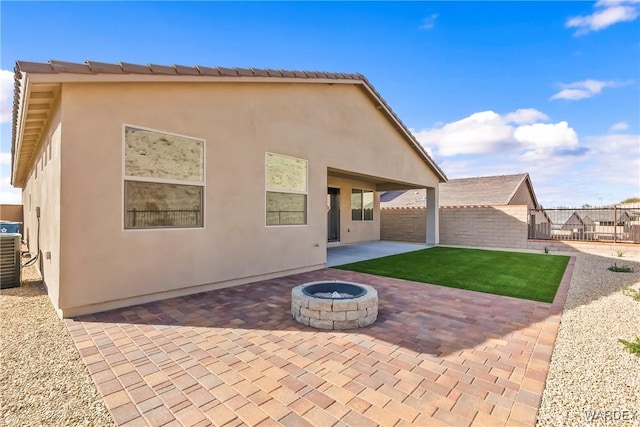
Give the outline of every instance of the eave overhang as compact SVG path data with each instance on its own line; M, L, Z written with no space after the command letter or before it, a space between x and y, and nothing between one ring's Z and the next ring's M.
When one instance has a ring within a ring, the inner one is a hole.
M83 64L58 61L51 61L47 63L38 63L18 61L15 68L15 84L12 141L12 164L11 183L14 187L23 188L32 165L45 129L51 116L54 105L64 83L153 82L212 82L219 83L230 82L307 83L356 85L364 92L374 105L397 130L436 175L440 182L446 182L448 178L366 78L360 74L354 74L243 68L169 66L153 65L143 65L124 63L113 64L88 61Z

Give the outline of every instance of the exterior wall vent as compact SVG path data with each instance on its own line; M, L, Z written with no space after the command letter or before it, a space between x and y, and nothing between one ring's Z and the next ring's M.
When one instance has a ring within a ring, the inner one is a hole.
M19 287L21 284L21 235L17 233L0 233L0 289L15 287Z

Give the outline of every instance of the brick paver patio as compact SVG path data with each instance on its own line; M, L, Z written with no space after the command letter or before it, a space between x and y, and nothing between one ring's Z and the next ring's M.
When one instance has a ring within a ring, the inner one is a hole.
M534 425L574 262L572 258L553 305L331 269L297 275L121 309L67 320L67 326L117 425L179 426L237 425L331 426L404 425ZM325 279L340 279L369 284L379 290L380 310L377 322L367 328L341 332L321 331L295 323L290 314L290 289L300 283Z

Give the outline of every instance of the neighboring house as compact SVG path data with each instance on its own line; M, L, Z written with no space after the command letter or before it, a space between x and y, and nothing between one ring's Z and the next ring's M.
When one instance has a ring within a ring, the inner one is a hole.
M523 174L453 179L439 185L440 239L441 244L472 246L526 247L528 221L540 228L548 228L548 218L538 202L528 172ZM412 190L391 191L381 194L382 222L382 239L412 241L423 240L422 229L418 226L424 221L426 209L429 205L426 200L426 190ZM539 210L530 213L530 208Z
M551 218L550 233L550 237L556 239L585 239L589 234L584 234L588 231L587 227L592 223L588 218L583 218L574 210L549 210L547 212Z
M451 179L439 186L439 207L465 206L521 205L526 205L532 208L540 208L528 173L523 174ZM426 189L389 191L381 194L381 208L406 207L426 207Z
M636 211L633 207L609 206L598 208L563 208L549 209L545 211L551 221L551 231L550 238L560 240L601 240L608 241L615 240L640 242L640 226L637 222Z
M626 210L614 210L612 207L607 210L601 209L580 209L576 211L578 215L584 219L588 219L594 226L599 226L603 227L608 226L612 227L615 226L624 226L632 220L631 214Z
M252 69L67 62L34 63L16 62L12 152L12 185L22 189L25 227L31 252L41 251L40 267L50 297L59 314L66 317L322 268L325 264L328 239L339 245L380 239L379 191L425 187L430 201L425 242L438 244L437 186L447 178L363 75Z
M632 215L628 210L602 209L580 209L575 212L581 217L585 224L585 232L590 233L595 236L600 240L610 240L614 239L614 232L621 238L626 238L625 233L629 231L629 228L632 224Z

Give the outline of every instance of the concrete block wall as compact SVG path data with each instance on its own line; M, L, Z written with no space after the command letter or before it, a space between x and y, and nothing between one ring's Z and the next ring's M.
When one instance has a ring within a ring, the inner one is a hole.
M543 252L546 246L551 252L582 252L612 256L622 254L622 262L626 259L640 261L640 244L544 240L528 240L527 235L528 206L524 205L511 205L507 206L461 207L443 207L439 209L440 229L440 245L472 247L484 247L504 249L523 249ZM381 239L386 240L425 243L426 208L382 208L381 213Z
M0 220L15 222L23 222L23 205L18 205L2 204L0 207Z
M509 205L507 206L463 207L443 207L439 208L440 222L440 244L445 245L488 247L526 249L527 245L527 225L528 205Z
M422 243L426 243L426 218L427 208L409 208L385 208L380 210L381 223L380 226L380 239L383 240Z

